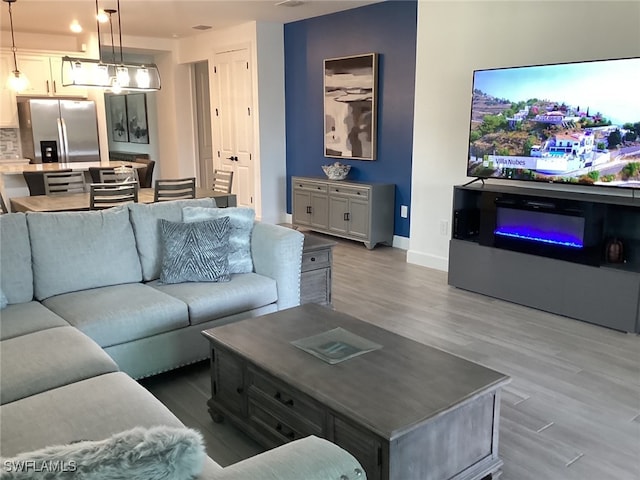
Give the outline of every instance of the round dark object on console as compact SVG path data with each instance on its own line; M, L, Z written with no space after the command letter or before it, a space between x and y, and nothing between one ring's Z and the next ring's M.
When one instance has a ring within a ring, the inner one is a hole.
M605 258L608 263L624 263L624 247L623 243L620 239L616 238L612 238L606 243L605 254Z

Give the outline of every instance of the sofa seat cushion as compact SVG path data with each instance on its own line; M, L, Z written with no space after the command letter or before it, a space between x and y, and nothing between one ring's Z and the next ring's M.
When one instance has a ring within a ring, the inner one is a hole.
M4 340L42 330L55 327L68 326L69 324L62 318L36 301L8 305L0 314L0 340Z
M117 371L118 367L108 354L103 351L95 342L70 325L44 330L2 341L0 345L0 363L2 367L2 374L0 378L0 404L5 404L58 387L99 375Z
M165 284L155 281L148 284L162 292L181 300L188 305L190 324L195 325L208 321L261 307L277 301L277 290L275 280L255 273L233 274L230 282L222 283L199 282L195 283Z
M5 295L9 304L33 301L33 278L31 266L32 258L30 240L25 213L0 214L0 287Z
M49 446L87 440L103 440L119 432L136 426L149 427L160 425L179 427L184 426L166 407L149 392L128 376L121 372L115 372L80 381L31 396L18 401L0 406L0 450L3 456L8 457Z
M216 207L215 198L203 198L199 199L168 201L149 204L133 203L129 204L130 219L135 235L135 239L142 269L143 281L155 280L160 276L162 260L160 226L160 219L176 222L182 222L182 209L186 206Z
M51 297L43 302L45 306L53 311L94 340L102 347L106 347L139 339L187 326L189 322L187 305L182 301L143 284L135 283L98 288Z
M55 295L101 287L142 281L142 273L133 231L129 218L129 212L126 206L97 211L83 212L27 213L27 221L31 242L35 296L39 301Z

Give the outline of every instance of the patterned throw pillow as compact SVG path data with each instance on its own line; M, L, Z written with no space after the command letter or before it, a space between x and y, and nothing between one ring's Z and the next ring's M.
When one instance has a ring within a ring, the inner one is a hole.
M230 217L230 227L229 242L230 246L229 255L229 270L231 274L240 273L249 273L253 271L253 264L251 252L251 239L255 218L255 212L252 208L240 207L218 208L194 207L188 206L183 208L183 221L188 222L200 221L226 217Z
M228 259L229 249L229 218L225 217L218 219L192 223L173 222L161 219L160 224L162 247L162 268L160 278L161 282L167 284L187 282L226 282L230 280Z

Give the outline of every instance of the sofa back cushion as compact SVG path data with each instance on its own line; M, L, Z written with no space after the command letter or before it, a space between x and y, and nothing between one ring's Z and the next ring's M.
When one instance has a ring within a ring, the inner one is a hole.
M29 234L25 214L21 213L0 214L0 286L9 304L33 301L33 282L31 250Z
M31 239L35 296L39 301L58 294L118 284L140 282L142 278L140 263L127 207L123 206L99 211L84 212L32 213L27 214L27 222Z
M131 203L129 206L131 221L135 235L135 239L142 268L142 275L145 282L160 278L162 263L162 256L160 226L160 219L176 222L182 222L182 208L186 206L215 207L215 200L211 198L201 198L203 199L168 201L149 204Z

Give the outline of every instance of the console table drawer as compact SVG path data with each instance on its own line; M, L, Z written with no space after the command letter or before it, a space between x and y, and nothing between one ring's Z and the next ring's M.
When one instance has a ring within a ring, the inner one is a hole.
M329 190L330 194L336 194L355 197L365 199L369 198L369 188L360 188L337 186L331 186Z
M331 257L329 248L325 250L305 253L303 253L302 260L302 272L303 272L319 268L322 268L331 266Z
M264 407L270 406L271 411L277 413L282 420L301 426L306 424L310 426L310 429L322 431L324 427L324 420L325 416L324 409L313 401L307 398L302 394L284 386L253 369L249 368L249 398L258 400L258 403ZM308 429L300 427L305 430Z
M296 182L294 185L294 189L299 190L327 193L328 187L326 184L309 182Z

